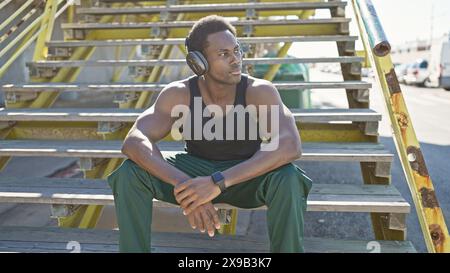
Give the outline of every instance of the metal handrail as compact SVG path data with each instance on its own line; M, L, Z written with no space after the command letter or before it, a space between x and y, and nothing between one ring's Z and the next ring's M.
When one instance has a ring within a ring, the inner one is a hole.
M412 196L427 248L429 252L450 252L450 238L443 214L436 195L431 178L426 167L425 160L420 148L412 123L394 68L390 55L391 47L385 35L374 6L370 0L352 0L353 7L363 42L365 46L366 53L370 58L372 66L376 68L376 74L382 90L385 101L385 105L389 114L391 123L393 130L394 141L409 188Z
M29 6L36 0L29 0L25 3L10 16L7 18L5 20L1 25L0 23L0 31L5 27L8 25L19 15Z
M13 1L11 0L6 0L1 3L0 4L0 11L2 9L10 3Z
M12 50L15 45L21 40L22 43L14 52L5 63L1 66L0 71L0 78L4 75L11 65L38 37L39 35L46 26L46 25L38 27L41 23L44 15L40 15L30 24L23 30L4 48L0 52L0 58L2 57ZM55 19L59 17L70 5L74 5L72 0L67 0L65 4L58 10L55 16ZM58 0L58 6L65 1L66 0ZM32 35L30 35L34 32L37 32Z

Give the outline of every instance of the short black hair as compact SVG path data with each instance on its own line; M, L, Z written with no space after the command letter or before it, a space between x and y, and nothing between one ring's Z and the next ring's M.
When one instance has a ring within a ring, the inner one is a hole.
M210 34L228 30L236 37L236 30L234 26L228 21L223 17L216 15L211 15L202 18L197 22L193 26L188 35L188 47L190 51L202 51L208 46L207 37Z

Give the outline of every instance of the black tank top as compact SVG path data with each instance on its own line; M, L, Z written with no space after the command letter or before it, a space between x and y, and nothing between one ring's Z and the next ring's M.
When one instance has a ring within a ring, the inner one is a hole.
M238 121L239 115L235 112L230 112L223 117L223 136L222 140L218 139L208 140L204 138L203 133L201 136L201 140L194 140L194 97L201 98L198 82L198 76L194 76L189 79L190 97L191 129L190 140L186 139L186 145L185 150L190 154L210 160L217 160L219 161L226 160L249 159L260 148L261 140L259 133L259 128L255 120L251 121L252 118L248 112L245 112L245 139L238 139L237 134ZM246 105L245 97L248 77L243 74L239 83L236 87L234 106L242 105L245 109ZM226 140L226 116L234 114L234 136L232 140ZM202 99L202 111L196 114L202 115L202 133L206 122L213 118L211 117L203 117L202 114L206 106ZM256 123L256 126L258 131L250 136L249 132L250 122ZM211 132L216 129L212 126Z

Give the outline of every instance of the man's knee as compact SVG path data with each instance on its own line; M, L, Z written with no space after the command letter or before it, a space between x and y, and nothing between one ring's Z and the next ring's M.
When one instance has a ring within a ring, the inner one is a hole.
M139 186L142 174L139 173L143 171L136 163L129 159L126 159L119 167L110 174L107 178L108 183L113 190L116 191L119 185L125 185L125 183L127 187Z
M277 188L277 192L284 193L296 193L305 197L307 196L311 187L311 180L298 168L292 164L286 164L273 171L269 187Z

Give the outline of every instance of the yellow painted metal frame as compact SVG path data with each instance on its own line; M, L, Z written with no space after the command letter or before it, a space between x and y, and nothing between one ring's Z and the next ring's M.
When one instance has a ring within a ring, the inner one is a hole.
M20 14L31 4L32 4L34 0L29 0L26 2L11 15L3 21L4 22L0 24L0 31L10 23Z
M279 36L294 36L309 35L313 36L324 35L334 35L339 34L339 24L322 24L318 25L302 25L293 27L291 26L254 26L254 37ZM99 32L95 39L97 40L120 39L143 39L150 38L149 29L129 29L125 32L120 29L106 29L104 30L93 30ZM171 31L176 34L175 37L184 37L189 33L189 28L178 28ZM236 28L238 36L244 36L244 28L238 25Z
M7 50L10 50L8 46L15 45L18 41L22 40L21 44L15 49L13 53L1 68L0 71L0 77L2 77L7 70L14 61L36 40L38 36L46 26L42 24L43 15L41 15L36 19L21 32L7 47L2 50L1 55L6 54ZM0 139L11 139L10 133L13 131L12 128L1 130ZM9 161L10 157L0 157L0 170L4 168ZM9 105L6 101L6 108L15 108L22 107L27 104L21 103ZM67 7L67 3L58 11L58 15L62 13ZM60 5L64 0L57 0L57 5Z
M48 53L48 49L45 43L50 40L53 29L53 22L55 21L56 9L61 0L49 0L46 4L46 8L44 14L41 19L44 23L39 31L39 35L35 49L34 59L37 60L46 59ZM91 228L95 227L102 210L103 206L83 206L72 216L58 219L59 225L63 227L74 227ZM42 92L33 102L22 102L6 105L10 108L24 107L35 108L50 107L54 102L58 96L58 92ZM72 69L61 69L56 76L51 79L52 82L71 82L75 80L79 74L81 68ZM88 59L93 53L96 48L77 48L70 58L73 59ZM0 163L4 166L10 158L7 157L2 157ZM111 21L111 16L104 16L103 22ZM46 81L46 79L33 78L32 81L42 82ZM7 139L14 138L14 134L7 135L13 130L10 130L6 136ZM20 122L15 126L20 127ZM36 34L32 37L37 37L37 32ZM20 131L19 127L16 131ZM108 170L108 173L113 170Z
M416 136L408 110L402 93L399 85L396 79L388 79L388 74L391 77L396 77L392 60L390 54L380 57L373 53L372 48L369 43L364 24L356 0L352 0L353 7L357 21L361 31L361 37L367 49L372 49L365 51L371 60L372 64L376 69L377 75L385 101L385 105L388 111L393 131L394 140L396 147L416 209L428 251L433 253L438 252L450 252L450 238L443 214L438 202L433 184L426 167L425 161L421 152L419 142ZM413 168L413 165L418 166Z
M0 79L9 68L12 63L20 56L37 37L38 33L33 34L39 27L40 20L37 20L31 24L26 29L26 30L21 33L12 41L5 47L0 51L0 58L6 54L14 45L18 43L21 38L24 37L22 42L4 64L0 69Z
M48 55L48 48L46 42L50 41L53 30L54 23L55 21L55 17L58 5L58 1L54 0L47 0L42 20L43 31L39 35L36 44L35 53L34 51L33 61L45 60Z
M4 1L0 3L0 10L4 8L6 6L11 2L13 1L11 0L4 0Z
M5 47L0 51L0 57L4 56L9 50L21 40L22 40L21 44L15 49L13 53L5 63L0 69L0 79L9 68L12 63L28 48L46 27L44 23L42 26L43 15L41 15L31 23L23 30ZM56 17L63 12L64 12L69 5L67 4L60 8ZM58 6L65 0L58 0L57 4Z
M60 226L77 226L81 228L94 228L101 216L104 206L96 205L91 205L89 206L84 206L80 209L72 216L64 219L60 219ZM104 179L124 160L122 159L109 159L106 164L102 164L90 171L85 172L86 178L96 178L100 177ZM150 102L153 93L146 93L140 93L138 100L135 102L126 103L118 105L121 108L143 108L148 106ZM139 77L135 80L138 82L154 82L158 80L164 67L154 67L148 77ZM123 139L130 128L127 125L125 128L113 134L103 135L103 139ZM163 46L161 52L160 58L167 58L172 46ZM115 80L119 77L120 72L114 75ZM177 20L181 20L180 16ZM133 51L129 54L133 54L134 50Z

